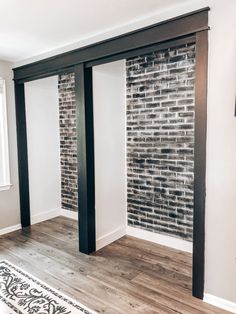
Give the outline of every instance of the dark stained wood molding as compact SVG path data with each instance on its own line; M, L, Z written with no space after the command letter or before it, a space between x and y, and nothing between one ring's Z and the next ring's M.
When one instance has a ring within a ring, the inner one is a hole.
M189 35L191 36L186 36L173 40L169 40L162 43L159 43L140 48L130 51L106 57L92 61L87 62L85 63L85 67L92 67L98 65L116 61L146 54L150 53L154 51L158 51L163 50L169 48L177 47L181 45L192 43L195 43L195 35Z
M83 64L82 64L75 67L75 90L77 113L76 115L77 119L77 133L78 179L79 228L79 247L81 252L87 254L94 252L96 250L95 217L95 185L94 178L95 180L94 169L94 140L93 117L93 104L92 81L92 68L86 69Z
M24 84L17 84L15 81L15 104L16 114L17 136L18 160L19 184L20 203L21 223L22 227L26 227L30 226L31 222L30 215L30 208L29 189L29 185L28 162L27 137L26 121L25 102L25 95Z
M32 63L14 69L14 80L27 81L39 78L46 77L50 75L58 74L58 70L73 66L82 63L92 61L106 57L130 51L150 45L159 43L180 37L196 33L196 32L208 29L208 13L209 7L186 14L131 32L109 39L87 46Z
M195 94L195 133L194 168L195 177L194 180L194 218L193 241L193 296L203 299L204 287L204 277L205 255L205 205L206 185L205 181L206 173L206 145L207 123L207 83L208 61L208 31L203 31L196 34L196 61Z

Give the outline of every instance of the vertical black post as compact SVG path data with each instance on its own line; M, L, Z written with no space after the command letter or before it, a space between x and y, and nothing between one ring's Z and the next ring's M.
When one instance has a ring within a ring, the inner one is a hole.
M94 141L93 118L93 102L92 79L92 68L85 68L83 64L82 64L75 67L75 92L77 108L77 136L78 142L77 146L78 158L78 193L79 215L79 248L80 252L87 254L94 252L96 248L95 221L95 195L94 172Z
M193 280L192 295L203 300L204 292L205 245L205 202L206 186L205 182L206 170L206 142L207 120L207 80L208 58L208 31L204 31L196 33L196 56L195 101L195 132L194 171L195 175L194 182L194 219L193 242Z
M30 211L29 188L28 164L27 141L26 119L25 106L25 99L24 84L15 82L15 102L16 114L17 136L18 158L19 185L20 199L21 223L22 227L26 227L30 226L31 222L30 217Z

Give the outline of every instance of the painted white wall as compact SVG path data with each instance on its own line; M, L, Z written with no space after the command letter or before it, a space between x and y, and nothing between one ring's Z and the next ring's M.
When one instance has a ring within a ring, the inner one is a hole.
M30 196L31 214L33 222L35 222L55 211L57 213L61 206L60 167L60 146L59 123L58 85L58 77L52 77L31 82L25 84L26 115L27 127L28 154L29 170Z
M236 191L236 117L234 117L236 89L236 0L230 0L224 1L220 0L215 0L211 2L209 42L208 111L207 154L206 229L206 261L205 278L206 280L205 291L210 294L229 300L236 303Z
M126 225L126 144L126 114L125 61L120 61L94 67L93 71L94 97L94 112L95 154L95 195L96 217L96 225L97 249L115 239L110 237L112 233L115 237L115 233L119 237L124 234ZM107 235L110 235L107 243L105 239Z
M12 185L9 190L4 191L0 191L0 233L1 229L14 226L20 224L19 196L18 177L17 152L16 129L15 111L14 90L14 85L12 80L13 76L12 69L12 64L8 62L0 61L0 77L3 77L6 81L7 112L8 124L9 149L10 159L10 182Z

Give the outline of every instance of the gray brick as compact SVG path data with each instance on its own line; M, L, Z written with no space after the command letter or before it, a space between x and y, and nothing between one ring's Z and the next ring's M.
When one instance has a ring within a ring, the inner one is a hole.
M191 44L156 52L143 56L128 59L126 63L127 75L127 143L128 201L128 224L146 230L167 234L191 241L192 239L193 208L194 148L194 107L195 45Z
M77 170L77 144L76 121L75 89L75 79L74 74L66 74L60 76L58 81L59 103L59 112L60 140L60 153L61 175L61 205L63 209L74 211L78 211Z

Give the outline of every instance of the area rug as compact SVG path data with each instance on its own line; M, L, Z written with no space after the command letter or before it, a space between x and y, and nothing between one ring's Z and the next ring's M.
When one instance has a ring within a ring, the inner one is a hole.
M66 296L60 292L49 286L40 280L14 265L8 261L0 261L0 314L12 314L16 313L21 314L81 314L79 313L88 314L95 314L95 312L87 308L78 302Z

